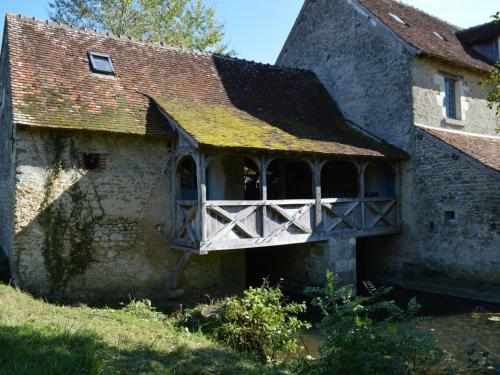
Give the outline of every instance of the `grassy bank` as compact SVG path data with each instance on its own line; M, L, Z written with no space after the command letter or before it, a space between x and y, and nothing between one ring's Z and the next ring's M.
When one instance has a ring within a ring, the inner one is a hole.
M241 354L230 351L198 334L189 333L174 327L167 321L139 308L118 310L83 307L56 306L34 298L12 287L0 284L0 373L4 375L11 374L66 374L70 373L87 374L149 374L154 373L171 374L262 374L274 371Z

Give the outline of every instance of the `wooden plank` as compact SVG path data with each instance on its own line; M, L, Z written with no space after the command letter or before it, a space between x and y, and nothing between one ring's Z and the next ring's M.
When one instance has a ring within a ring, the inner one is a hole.
M337 237L367 237L390 234L400 233L402 229L401 226L387 226L385 227L377 227L371 230L343 230L334 232L329 234L324 232L308 234L298 234L286 236L280 236L257 239L235 239L223 240L216 242L200 243L200 252L204 253L208 252L262 247L277 246L304 243L322 241Z
M379 207L378 207L372 203L367 203L367 207L374 213L377 215L368 225L368 229L372 228L381 220L385 221L388 225L394 225L394 222L389 218L388 218L387 214L392 207L395 203L395 200L390 200L386 205L379 209Z
M232 214L226 211L219 207L215 206L211 206L206 208L209 210L215 212L227 220L230 224L234 222L234 225L247 234L250 238L260 238L261 236L253 230L240 221L243 220L252 214L258 207L256 206L252 207L251 206L252 210L244 210L237 214ZM247 214L243 215L239 214L245 212L243 211L247 211Z
M314 227L316 232L320 232L322 224L322 208L321 201L322 197L321 186L321 170L322 164L318 161L314 161L314 180L315 202L315 223Z
M337 216L337 218L341 220L340 221L336 221L334 225L330 226L330 228L325 232L329 232L331 231L342 222L344 222L349 226L352 228L356 229L360 229L357 225L348 218L348 214L349 215L357 208L360 203L359 201L355 201L354 203L347 207L347 209L342 213L340 212L334 208L333 204L324 203L323 206L327 208L333 215Z
M275 204L271 204L270 207L276 212L283 216L288 222L283 224L272 232L269 236L270 237L276 236L285 231L292 225L300 229L305 233L311 233L311 229L307 228L297 221L298 219L310 210L314 203L310 203L300 208L292 217L284 210L279 206Z
M216 241L221 237L222 237L226 234L231 231L240 219L246 217L254 212L257 208L257 206L253 206L247 208L235 215L232 219L227 225L222 228L208 240L206 241L211 243ZM215 210L214 205L209 208L211 210Z

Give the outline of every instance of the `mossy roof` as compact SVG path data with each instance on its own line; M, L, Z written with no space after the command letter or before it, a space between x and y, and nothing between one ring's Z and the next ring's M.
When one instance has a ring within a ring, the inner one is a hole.
M275 119L270 115L253 115L237 108L218 104L211 104L196 102L184 99L167 99L153 98L160 108L201 146L220 148L277 151L292 153L324 154L349 156L394 157L401 156L401 153L396 152L388 145L372 140L341 124L336 125L337 117L329 118L323 118L322 122L317 123L298 118L288 118L284 116Z
M400 150L374 138L365 136L346 123L327 91L314 74L309 71L279 67L216 55L145 43L12 15L7 15L6 26L12 86L14 122L26 125L137 134L172 134L171 128L158 106L202 146L295 152L399 158L406 156ZM88 55L90 51L110 54L115 70L115 76L97 75L90 70Z

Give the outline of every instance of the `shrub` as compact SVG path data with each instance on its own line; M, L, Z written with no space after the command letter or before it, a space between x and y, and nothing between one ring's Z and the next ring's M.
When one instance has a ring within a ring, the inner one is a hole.
M326 338L325 344L320 347L318 358L301 362L301 373L316 374L405 374L425 373L440 360L440 352L435 346L433 338L430 334L417 331L416 324L421 318L416 318L416 314L420 307L414 298L410 301L405 309L398 307L394 302L382 299L392 288L376 288L370 283L365 283L369 296L354 296L352 286L337 288L332 273L327 273L327 282L325 288L307 288L307 293L317 295L312 304L319 307L323 315L319 327Z
M178 319L178 323L193 329L198 329L227 346L239 351L255 355L262 361L277 362L284 360L289 354L294 353L299 349L298 340L303 329L311 327L308 323L300 320L297 315L306 311L305 303L286 302L279 286L270 286L269 281L265 280L260 288L251 288L245 291L243 295L224 299L208 305L199 305L194 309L185 311Z
M165 315L155 309L152 305L151 301L147 299L142 300L138 300L132 299L121 311L124 313L143 320L156 321L162 321L166 319Z

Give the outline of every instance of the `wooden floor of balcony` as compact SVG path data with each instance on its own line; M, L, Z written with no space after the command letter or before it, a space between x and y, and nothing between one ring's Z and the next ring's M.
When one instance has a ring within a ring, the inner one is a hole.
M312 199L288 200L232 201L206 201L201 207L197 201L176 201L177 218L174 230L173 247L182 250L203 254L213 251L294 244L326 240L334 236L341 235L353 237L363 237L399 233L401 229L397 199L389 197L387 198L333 198L317 200Z

